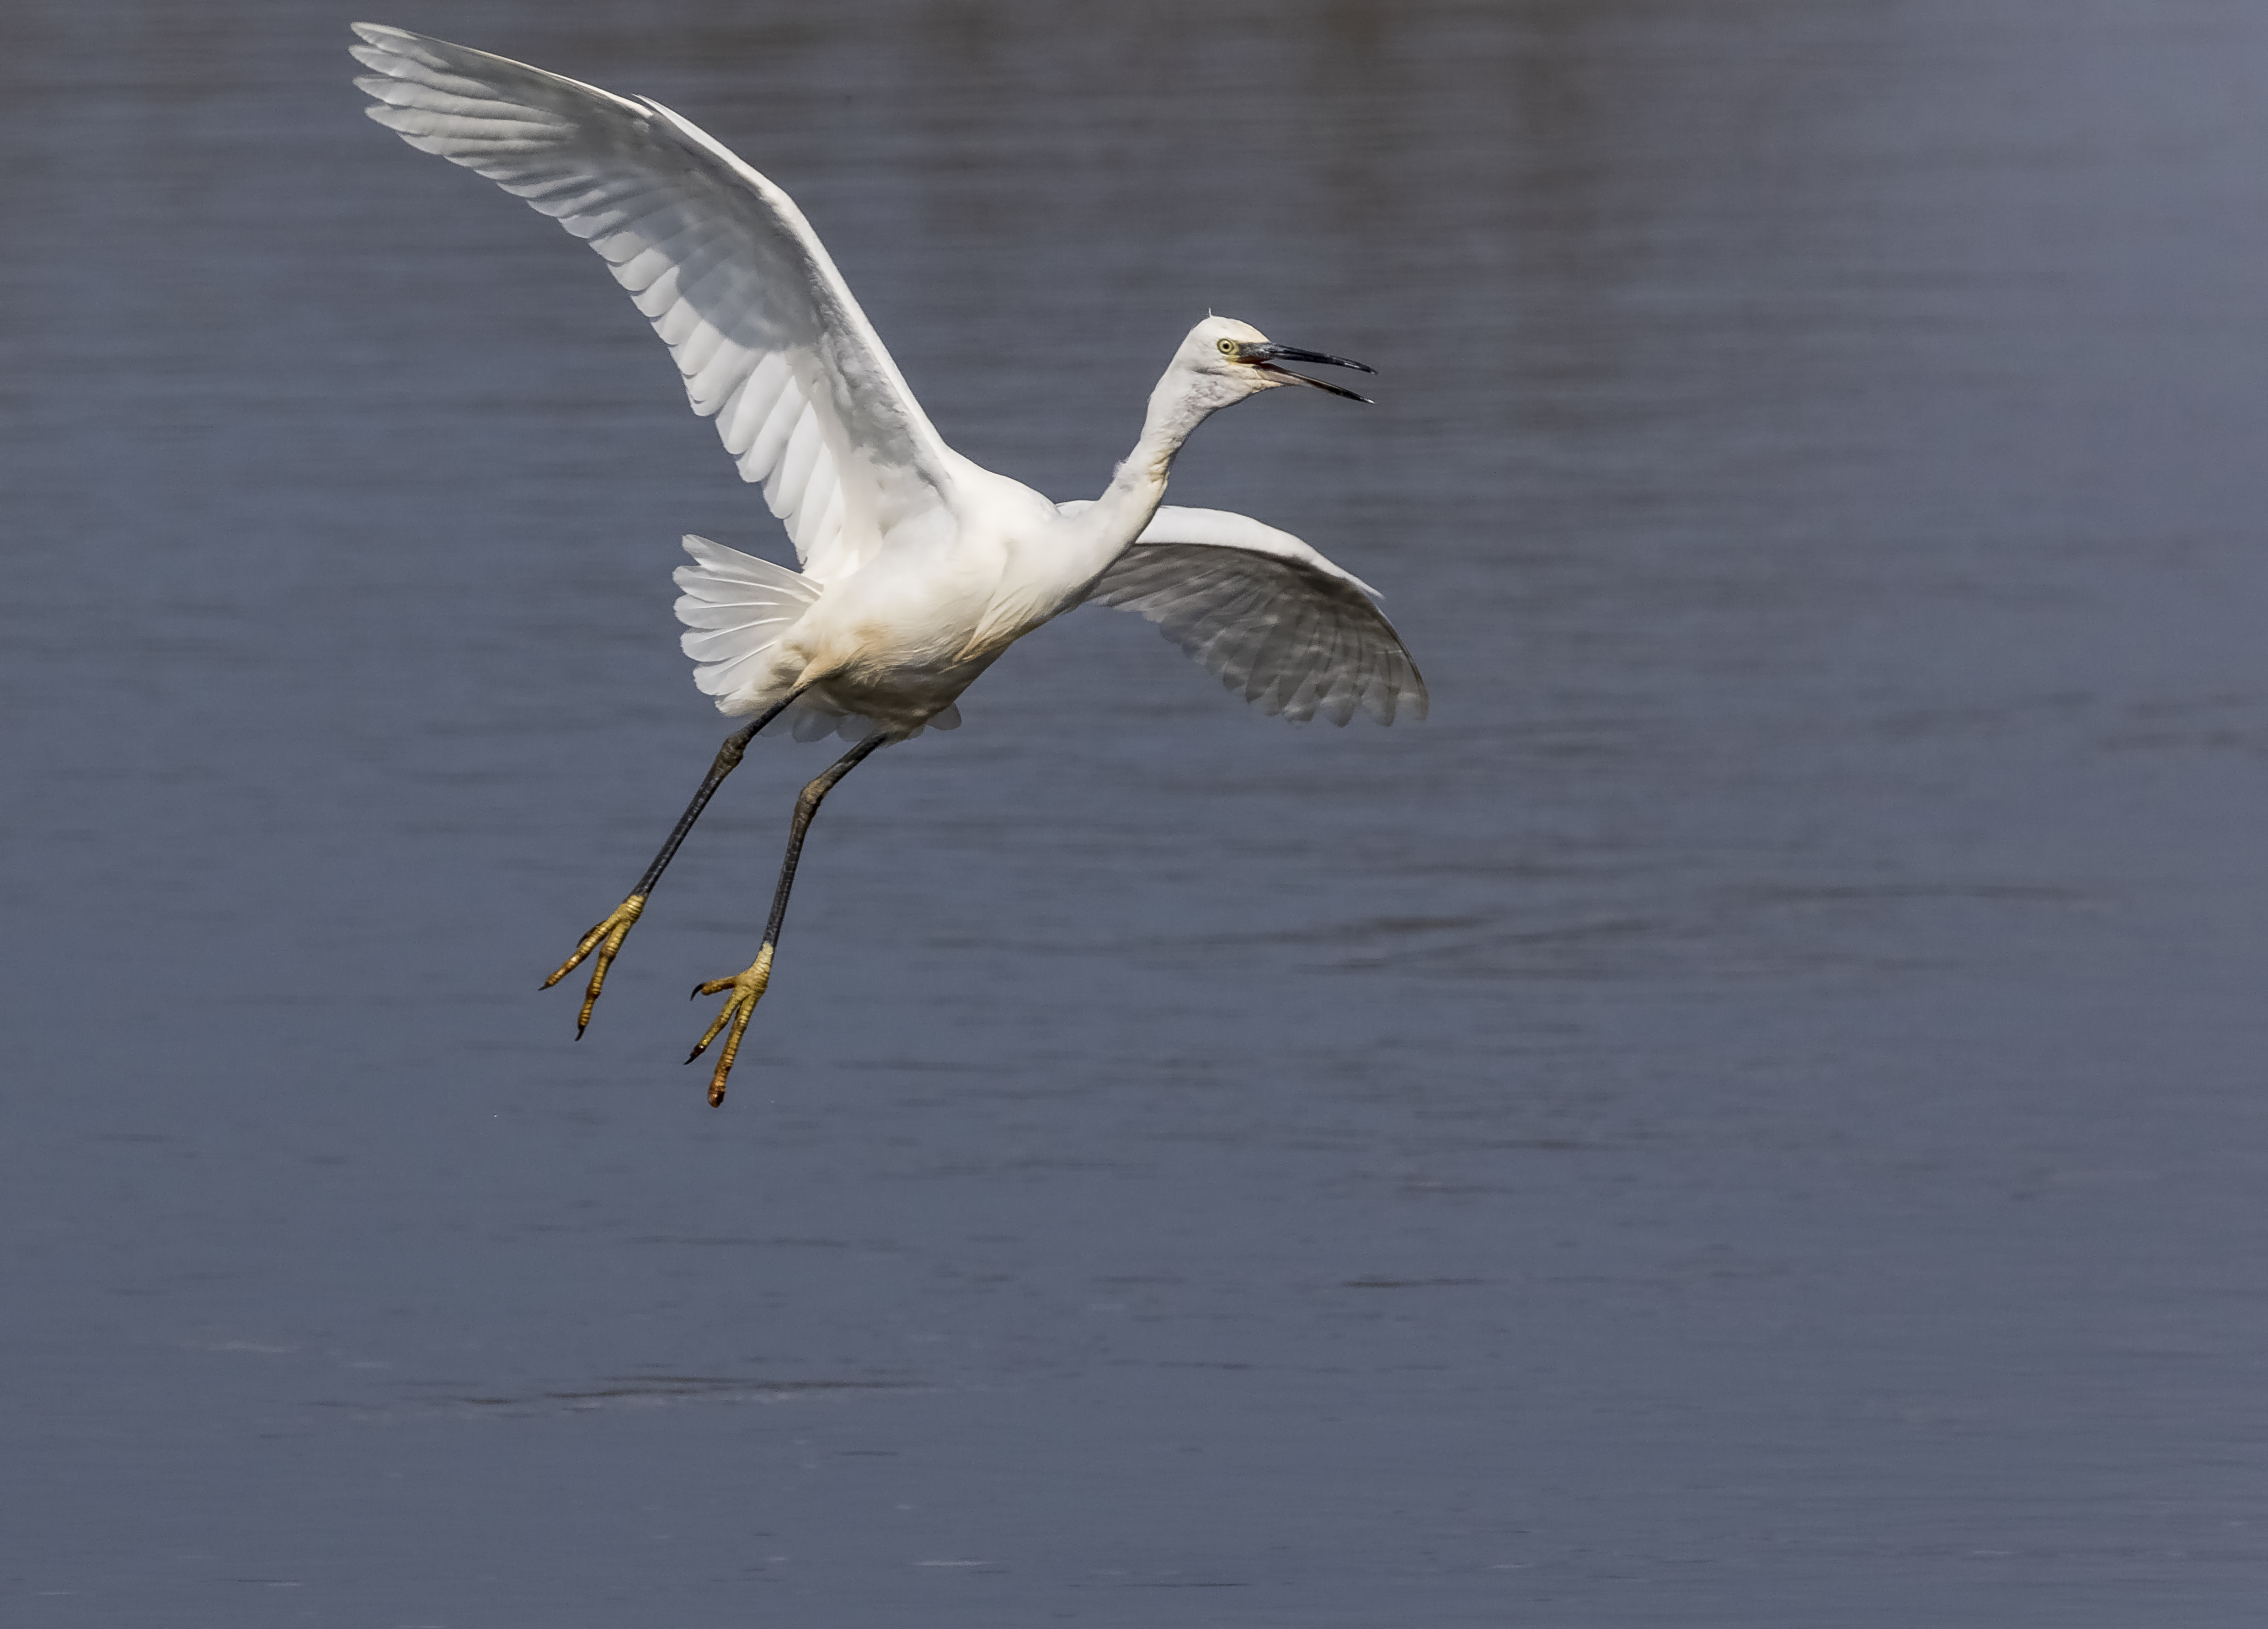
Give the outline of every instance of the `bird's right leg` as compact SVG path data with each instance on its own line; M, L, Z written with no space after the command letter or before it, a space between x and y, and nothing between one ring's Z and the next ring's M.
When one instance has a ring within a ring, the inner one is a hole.
M733 977L703 983L693 991L693 998L729 992L728 1001L685 1061L694 1062L722 1032L726 1040L713 1072L708 1096L711 1107L720 1106L725 1094L727 1079L755 1008L767 987L800 853L809 827L827 793L859 763L894 738L877 729L806 786L798 798L789 839L763 939L755 960L747 969Z
M597 958L578 1018L578 1040L586 1028L610 966L630 930L639 918L649 896L714 793L741 761L747 745L764 726L778 717L806 688L801 686L723 742L708 773L658 854L626 899L582 938L572 955L545 980L541 988L550 989L596 950Z

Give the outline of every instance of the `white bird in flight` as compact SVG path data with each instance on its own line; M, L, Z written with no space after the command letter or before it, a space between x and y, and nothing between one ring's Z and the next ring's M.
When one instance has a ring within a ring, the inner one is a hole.
M1382 724L1426 711L1423 678L1365 585L1292 534L1229 512L1160 506L1174 454L1209 415L1262 391L1297 383L1366 401L1283 364L1364 365L1273 343L1247 323L1211 315L1189 331L1151 395L1140 437L1100 498L1057 504L953 452L932 427L804 216L782 189L677 113L494 55L388 26L357 23L368 114L410 144L492 180L595 248L674 355L696 413L713 417L726 448L793 540L800 572L688 535L676 608L697 684L725 714L754 719L725 741L691 803L631 894L585 936L546 989L596 952L577 1032L586 1027L612 962L681 841L757 732L784 714L800 740L836 731L857 743L799 794L764 939L749 968L694 991L728 998L687 1062L725 1032L708 1095L718 1105L754 1008L767 987L799 851L827 792L873 751L931 726L955 728L960 694L1019 638L1085 601L1137 611L1265 713L1344 724L1359 708Z

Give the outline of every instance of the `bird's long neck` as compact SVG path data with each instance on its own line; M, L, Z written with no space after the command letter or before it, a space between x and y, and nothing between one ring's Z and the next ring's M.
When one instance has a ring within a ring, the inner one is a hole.
M1151 395L1142 432L1130 453L1116 468L1111 483L1099 499L1079 517L1082 544L1098 555L1094 570L1101 571L1138 535L1152 519L1165 492L1173 461L1189 435L1211 414L1237 400L1241 394L1227 383L1174 367L1168 370Z

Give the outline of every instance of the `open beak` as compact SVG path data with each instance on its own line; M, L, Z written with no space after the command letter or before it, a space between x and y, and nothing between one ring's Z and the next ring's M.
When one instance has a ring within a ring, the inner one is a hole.
M1237 360L1269 373L1306 384L1350 400L1368 402L1372 400L1349 389L1277 365L1281 362L1291 361L1345 367L1373 374L1376 370L1351 359L1272 343L1241 344Z

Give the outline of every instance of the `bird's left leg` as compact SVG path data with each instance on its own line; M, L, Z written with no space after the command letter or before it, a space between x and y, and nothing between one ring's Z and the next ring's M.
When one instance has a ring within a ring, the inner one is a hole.
M732 992L722 1010L685 1061L690 1065L729 1024L729 1031L710 1084L709 1102L712 1107L720 1105L725 1094L727 1078L755 1006L766 989L799 855L809 826L827 792L858 764L892 738L880 732L865 739L802 790L796 805L788 844L763 940L755 962L734 977L701 984L693 992L694 997Z

